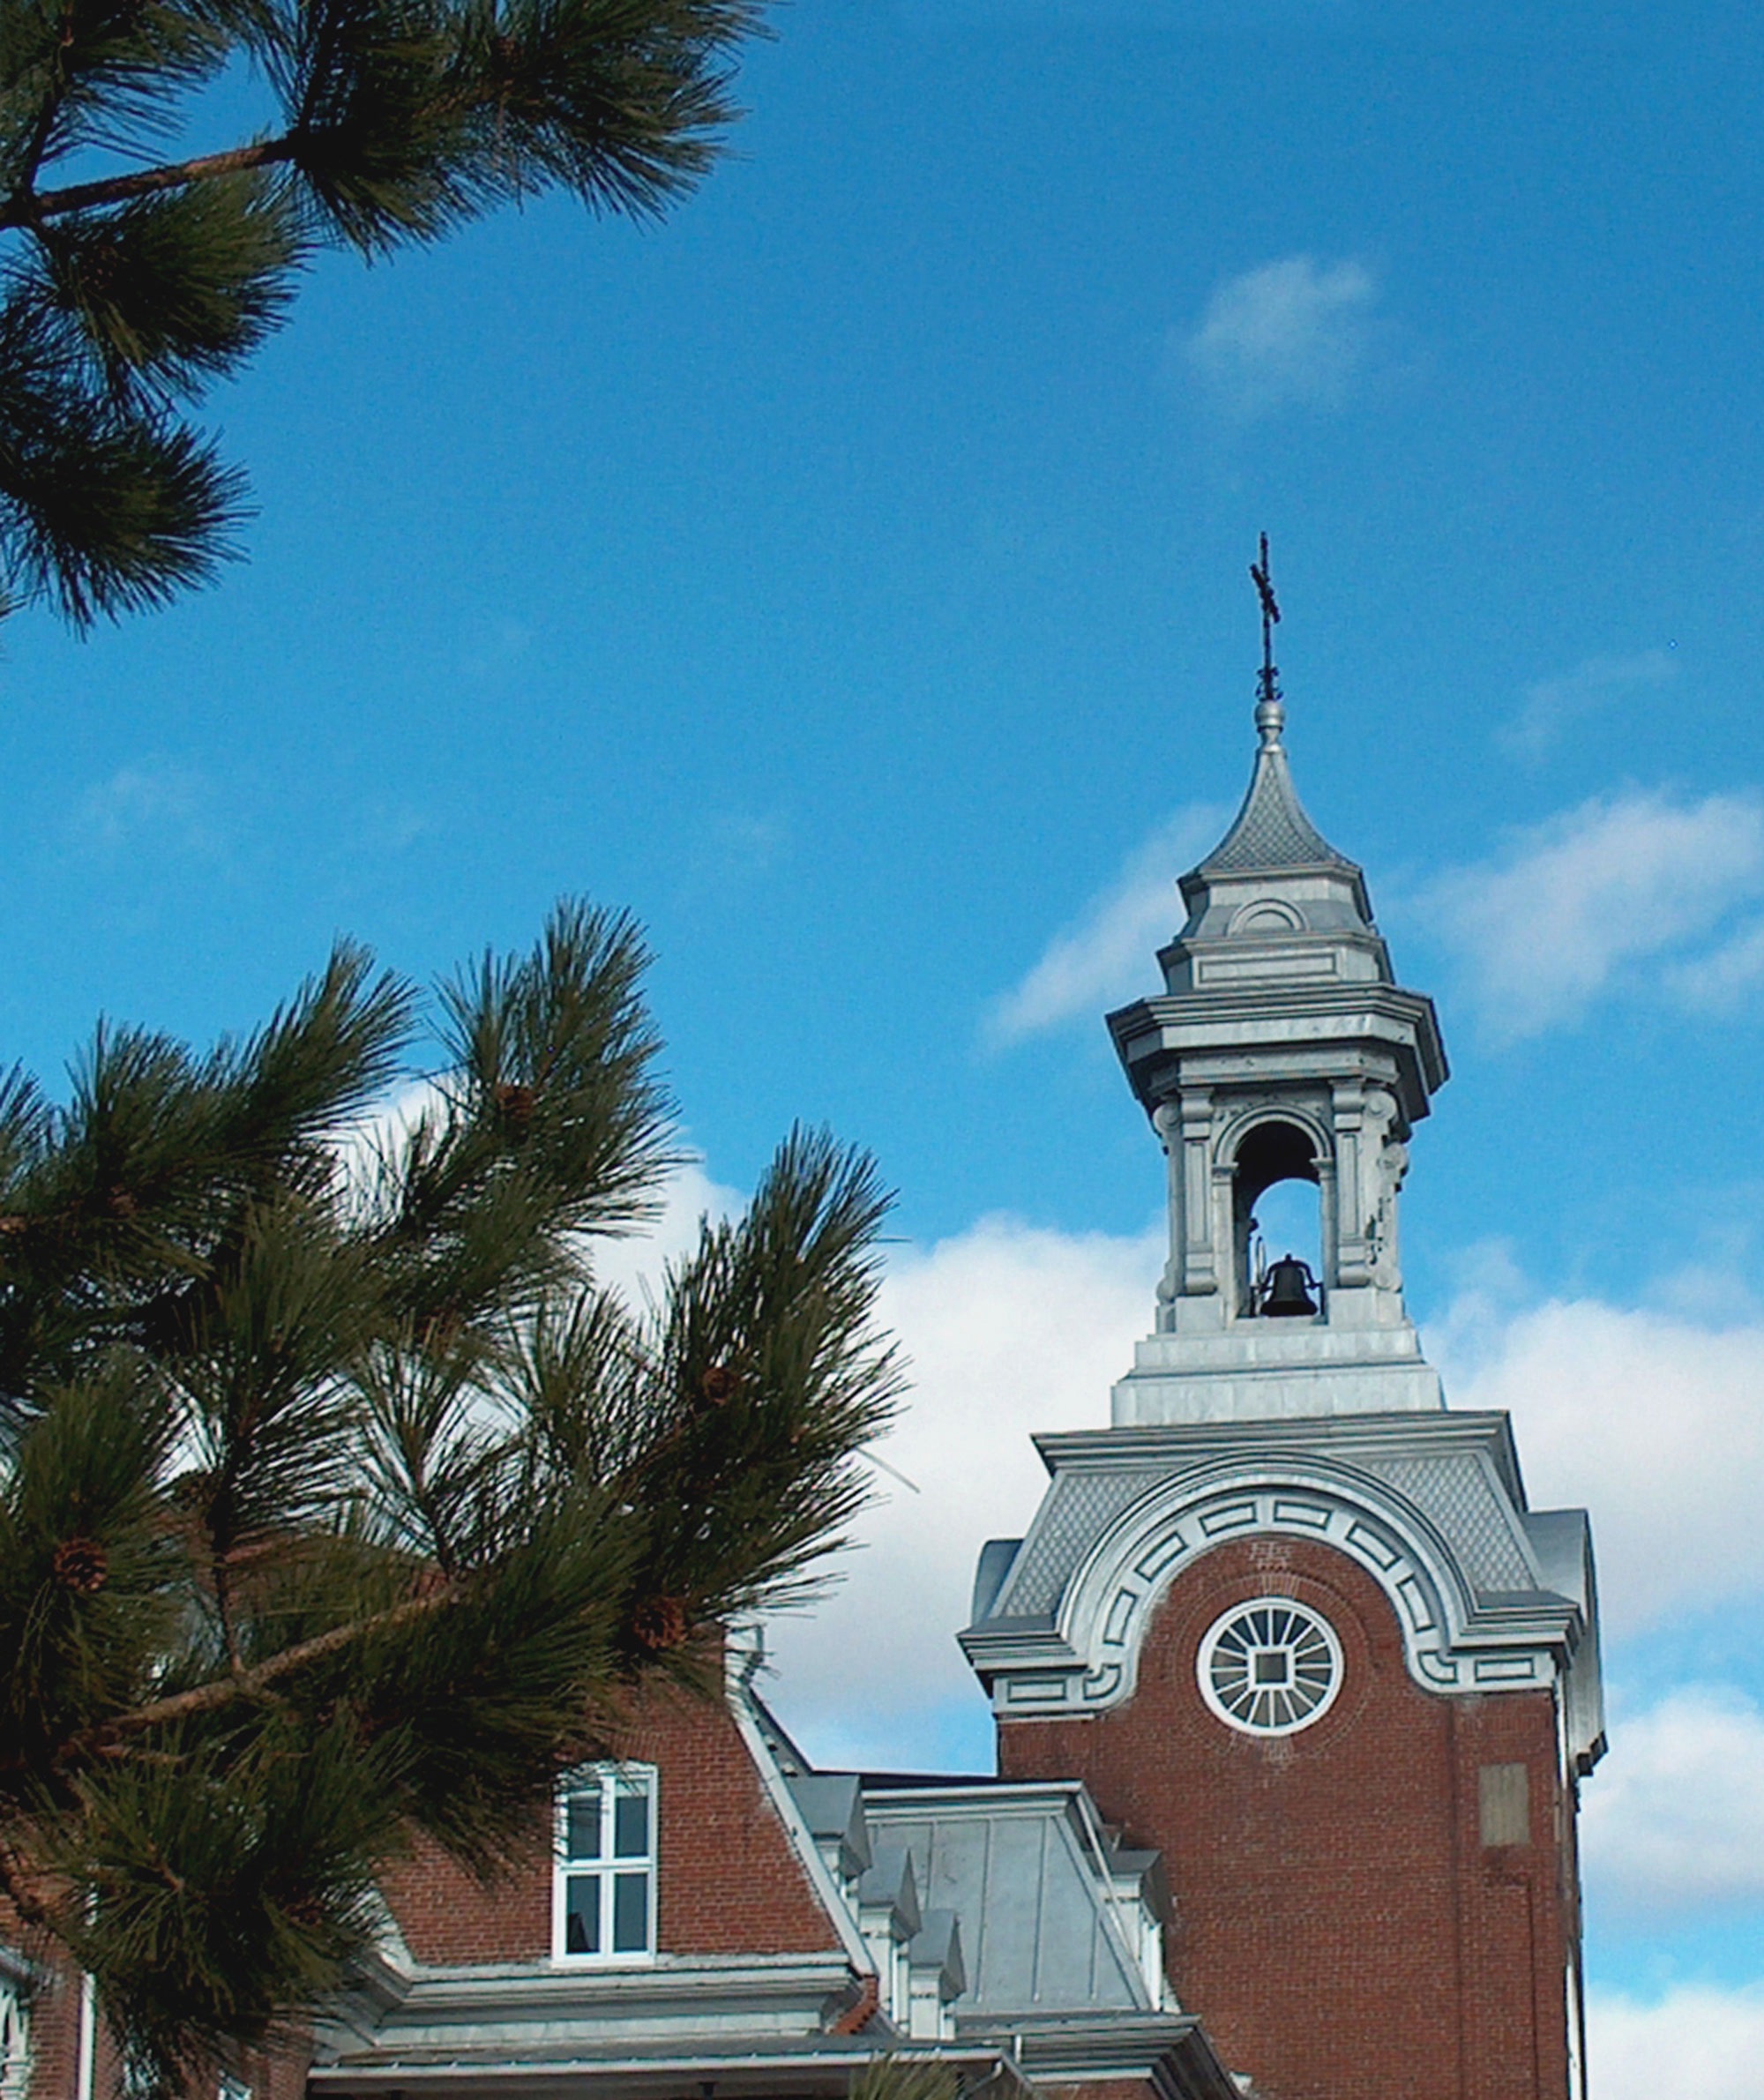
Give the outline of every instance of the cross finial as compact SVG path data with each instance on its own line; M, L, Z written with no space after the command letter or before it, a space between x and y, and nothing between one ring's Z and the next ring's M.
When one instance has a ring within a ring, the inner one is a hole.
M1282 617L1272 584L1267 535L1264 531L1259 536L1259 560L1251 565L1250 572L1260 602L1263 650L1263 661L1259 675L1256 723L1264 748L1278 748L1285 717L1273 653L1273 630Z

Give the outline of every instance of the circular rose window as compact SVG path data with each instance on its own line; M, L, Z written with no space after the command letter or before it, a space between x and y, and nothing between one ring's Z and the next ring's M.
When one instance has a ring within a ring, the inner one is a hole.
M1207 1706L1226 1725L1253 1735L1289 1735L1319 1720L1336 1697L1342 1678L1342 1653L1334 1629L1317 1613L1290 1598L1269 1596L1232 1606L1211 1625L1200 1644L1197 1663L1198 1684Z

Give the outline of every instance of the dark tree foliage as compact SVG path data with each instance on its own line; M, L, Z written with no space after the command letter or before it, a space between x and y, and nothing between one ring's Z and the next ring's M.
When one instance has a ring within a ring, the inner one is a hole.
M759 29L766 0L0 0L0 234L11 235L0 295L0 608L43 598L76 627L155 604L207 578L231 549L244 501L242 479L183 418L208 383L234 370L283 318L303 256L318 245L347 246L369 258L437 237L498 204L562 185L594 212L655 217L705 174L735 113L728 92L735 48ZM248 64L270 93L274 117L258 138L214 153L178 152L195 95L221 71Z
M62 1108L15 1073L0 1097L0 1887L39 1950L88 1969L138 2094L176 2091L317 2004L376 1934L376 1877L421 1834L488 1879L529 1847L562 1769L616 1748L632 1686L656 1672L702 1685L718 1624L800 1590L863 1497L856 1455L887 1416L898 1366L871 1324L882 1196L868 1161L800 1131L783 1143L739 1222L708 1223L645 1314L594 1282L595 1241L640 1222L675 1155L639 982L647 955L628 920L562 906L531 955L484 961L443 989L444 1069L385 1112L418 1020L412 991L346 947L255 1035L199 1056L158 1035L101 1028Z

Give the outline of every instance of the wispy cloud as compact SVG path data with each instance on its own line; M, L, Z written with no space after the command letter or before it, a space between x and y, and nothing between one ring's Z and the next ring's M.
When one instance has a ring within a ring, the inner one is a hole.
M793 845L789 819L781 811L735 810L694 813L682 841L677 863L680 897L695 911L709 907L729 908L788 861Z
M525 621L505 616L476 617L463 644L459 668L467 678L475 682L499 680L514 671L529 654L534 640L534 630Z
M1669 985L1686 1004L1709 1013L1730 1013L1738 1008L1764 977L1764 920L1756 920L1741 926L1730 938L1705 953L1672 966L1668 974Z
M1515 836L1506 853L1485 863L1454 871L1433 886L1422 904L1464 966L1469 989L1493 1037L1509 1042L1577 1020L1601 993L1652 961L1661 983L1678 996L1715 1001L1764 970L1764 932L1752 915L1736 929L1731 915L1764 893L1764 803L1753 792L1715 795L1689 804L1662 793L1634 792L1615 798L1597 797Z
M991 1005L983 1027L987 1042L1001 1048L1081 1014L1093 1016L1140 989L1152 988L1154 954L1178 929L1183 915L1176 881L1213 842L1227 818L1217 805L1196 804L1178 813L1134 850L1110 886L1097 895L1075 923L1054 938L1022 979Z
M71 842L79 850L101 857L113 856L148 837L191 851L209 851L216 843L211 786L203 774L176 762L153 758L122 767L85 791L71 811L67 828Z
M1632 655L1597 654L1588 658L1566 673L1536 682L1527 688L1521 708L1497 733L1497 741L1514 754L1533 763L1543 759L1568 727L1628 694L1669 684L1678 676L1678 661L1664 649L1654 648Z
M1379 287L1371 270L1352 258L1327 264L1307 253L1274 260L1230 280L1215 290L1197 329L1182 342L1186 359L1229 413L1247 420L1292 407L1335 407L1344 402L1353 381L1365 366L1374 339Z

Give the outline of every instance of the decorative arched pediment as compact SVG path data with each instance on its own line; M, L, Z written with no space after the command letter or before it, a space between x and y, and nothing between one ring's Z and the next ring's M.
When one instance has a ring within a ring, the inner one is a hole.
M1273 936L1304 931L1307 922L1297 906L1286 899L1263 896L1244 905L1231 916L1227 931L1229 938L1243 936Z
M1056 1618L1063 1645L1085 1665L1073 1704L1089 1710L1107 1708L1130 1697L1136 1685L1140 1653L1153 1614L1176 1576L1217 1544L1250 1536L1302 1538L1334 1547L1360 1566L1388 1596L1402 1634L1407 1668L1418 1685L1439 1693L1547 1681L1548 1660L1530 1655L1476 1655L1462 1650L1476 1611L1476 1599L1453 1552L1426 1515L1399 1493L1351 1468L1309 1459L1277 1469L1224 1463L1162 1482L1125 1512L1101 1535L1066 1586Z

